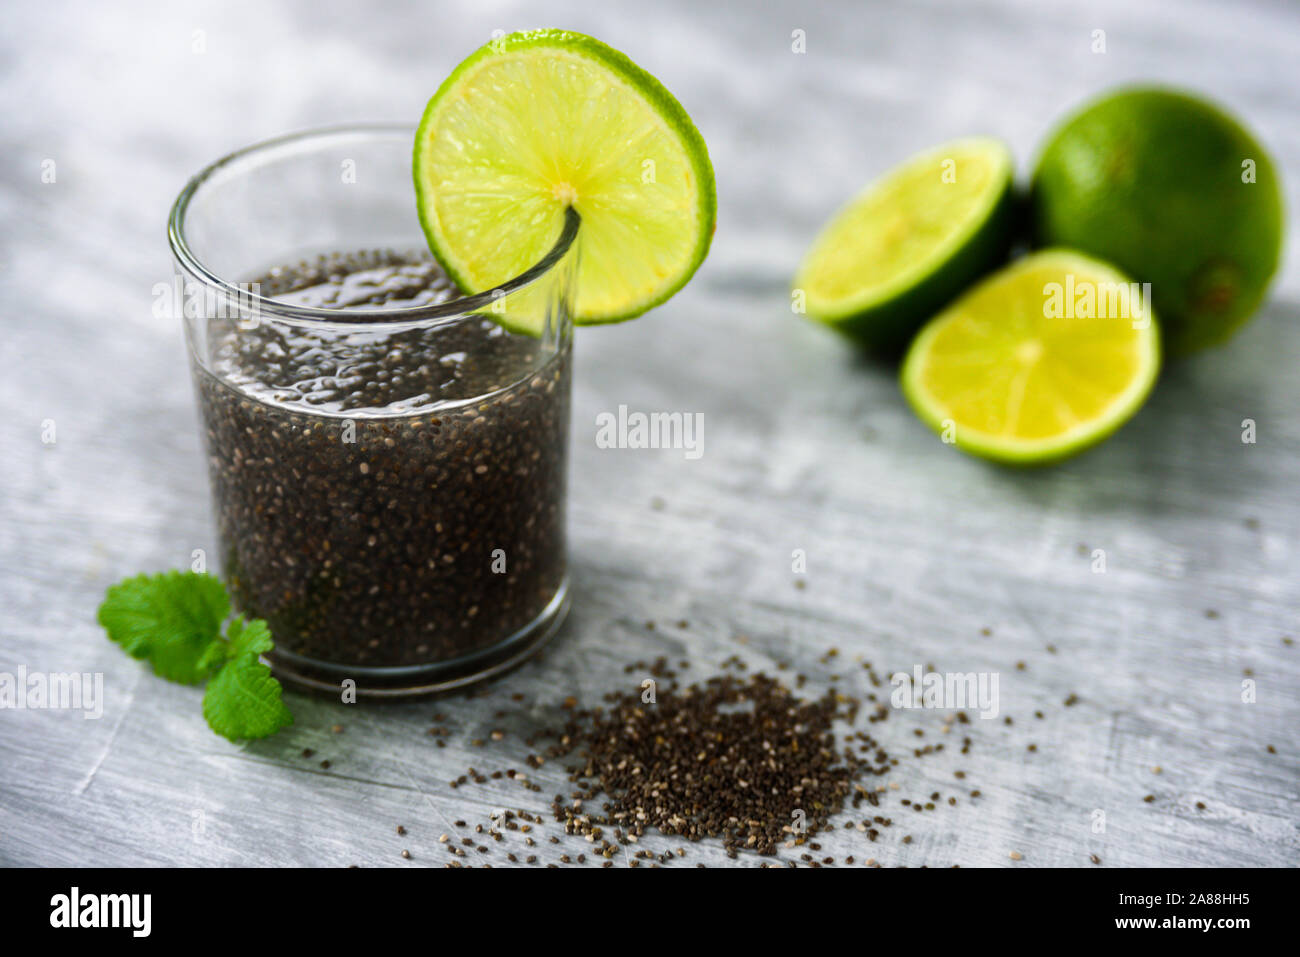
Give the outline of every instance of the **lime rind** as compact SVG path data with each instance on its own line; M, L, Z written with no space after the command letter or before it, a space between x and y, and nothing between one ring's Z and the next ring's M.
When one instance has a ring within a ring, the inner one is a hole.
M1154 387L1162 362L1159 326L1149 303L1145 305L1148 323L1138 331L1138 373L1110 400L1103 412L1049 437L1033 439L995 433L956 423L953 432L953 444L966 453L1007 465L1030 466L1052 464L1074 456L1108 438L1137 413ZM933 344L946 323L959 318L965 296L930 321L915 338L903 362L899 378L904 396L920 420L941 436L953 420L950 408L931 394L922 381L926 361L932 353ZM1097 280L1128 284L1133 280L1109 264L1068 249L1047 249L1027 256L971 289L967 296L977 296L992 286L1013 281L1017 274L1039 266L1059 266L1063 271L1093 277Z
M798 271L792 286L805 291L808 316L877 348L901 350L917 327L980 277L1004 261L1010 248L1018 202L1014 190L1014 163L1010 150L1001 141L990 137L970 137L939 145L912 157L877 178L840 209L818 235ZM953 158L983 162L988 174L987 184L973 202L960 209L937 242L885 280L863 286L852 294L835 298L817 294L817 273L826 267L831 248L855 213L863 206L900 191L920 170L939 169L944 160Z
M585 220L579 235L575 320L579 325L626 321L666 301L690 280L708 253L716 220L716 183L704 140L682 107L660 82L621 53L585 34L551 29L514 33L493 40L467 58L448 76L427 106L414 144L413 169L419 216L431 250L451 279L464 291L475 292L491 288L511 277L490 272L497 260L519 270L520 261L467 248L455 240L476 224L448 223L439 209L437 179L429 158L434 136L459 91L470 89L477 72L510 58L550 57L554 62L586 67L610 90L628 92L644 105L660 141L675 145L669 162L679 165L688 196L664 195L662 206L642 206L646 215L621 222L619 204L633 198L628 185L591 197L578 196L574 204ZM566 204L558 193L553 202L520 194L514 237L529 255L553 244ZM543 128L581 145L590 125L558 108L530 117L533 131ZM636 289L628 289L619 272L649 264L654 276ZM540 96L537 90L522 90L516 107L522 111ZM652 220L660 213L680 220L666 228ZM450 146L464 155L472 151L474 143L458 142ZM485 112L501 106L486 96L480 106ZM506 194L523 181L510 183L508 174L502 177ZM670 250L665 262L655 258L665 247ZM589 152L598 152L609 144L590 144ZM570 102L552 97L547 106ZM678 241L689 233L689 249ZM511 91L495 91L500 96L512 95Z

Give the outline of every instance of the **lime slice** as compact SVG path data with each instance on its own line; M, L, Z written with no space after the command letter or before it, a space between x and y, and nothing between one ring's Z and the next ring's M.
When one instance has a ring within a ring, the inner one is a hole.
M794 290L804 292L806 314L882 350L899 349L922 323L975 280L1005 260L1013 229L1013 164L1010 152L1000 141L979 137L950 142L917 155L873 182L832 219L813 244L794 279Z
M1068 250L1048 250L1022 259L986 280L930 321L913 341L901 369L902 390L920 418L950 443L977 456L1013 464L1040 464L1065 458L1107 437L1135 413L1153 386L1160 364L1159 337L1146 290L1111 266Z
M703 139L681 106L656 79L608 46L586 35L558 30L517 32L491 41L457 67L430 100L416 135L413 170L420 219L431 249L451 278L467 293L488 291L525 271L549 251L561 233L567 207L573 206L581 216L574 320L586 324L627 320L668 299L688 281L708 253L717 214L714 175Z

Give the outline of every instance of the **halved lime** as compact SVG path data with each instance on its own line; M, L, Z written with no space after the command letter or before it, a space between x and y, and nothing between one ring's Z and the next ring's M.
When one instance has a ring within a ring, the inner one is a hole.
M1160 365L1159 335L1146 290L1109 265L1068 250L1048 250L1024 258L984 281L929 322L912 343L901 369L902 390L918 416L951 444L978 456L1012 464L1040 464L1065 458L1107 437L1134 414L1150 392Z
M794 290L804 293L806 314L884 350L900 348L920 325L976 279L1005 260L1011 239L1013 223L1013 163L1009 150L998 140L981 137L950 142L917 155L873 182L832 219L813 244L794 280Z
M456 68L430 100L416 135L413 170L420 218L431 249L451 278L467 293L491 290L539 261L559 237L569 205L581 214L575 320L587 324L627 320L668 299L689 280L708 252L716 219L715 182L705 143L681 106L656 79L608 46L586 35L558 30L515 32L487 43Z

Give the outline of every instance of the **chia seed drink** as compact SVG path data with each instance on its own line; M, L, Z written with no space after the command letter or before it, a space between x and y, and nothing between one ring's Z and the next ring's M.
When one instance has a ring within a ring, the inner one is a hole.
M211 164L186 185L171 212L169 238L185 300L183 314L210 478L221 574L238 612L268 620L275 642L271 664L284 677L334 692L349 678L361 693L396 695L458 687L515 665L553 634L567 611L565 509L577 216L570 216L553 248L486 292L463 298L434 261L421 234L411 177L411 130L402 127L358 126L296 134L251 147Z
M549 353L538 339L510 334L487 317L471 317L444 327L346 335L263 322L248 330L229 320L212 329L210 369L195 367L221 551L222 571L239 610L268 620L281 658L297 664L399 668L463 659L493 647L538 619L561 591L566 578L564 502L571 345ZM455 292L428 254L365 251L303 259L255 278L263 295L292 305L379 310L443 302Z

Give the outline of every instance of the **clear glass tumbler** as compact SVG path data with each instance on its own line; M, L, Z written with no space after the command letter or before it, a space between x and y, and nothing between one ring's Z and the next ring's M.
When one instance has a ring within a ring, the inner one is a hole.
M461 298L430 257L418 222L409 166L414 130L384 125L315 130L262 143L219 160L191 179L172 208L169 231L209 469L223 575L239 612L268 620L276 643L271 665L287 679L334 691L348 678L366 695L400 695L453 688L511 668L553 635L567 610L565 511L577 215L570 213L552 251L525 274L483 294Z

